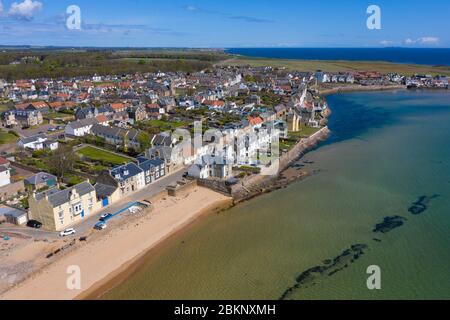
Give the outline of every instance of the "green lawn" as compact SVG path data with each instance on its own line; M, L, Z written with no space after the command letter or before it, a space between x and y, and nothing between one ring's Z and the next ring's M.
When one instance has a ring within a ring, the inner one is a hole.
M17 141L18 141L18 137L13 134L6 132L0 131L0 144L4 144L13 143Z
M446 66L432 66L408 64L399 64L387 62L369 61L333 61L311 60L277 59L257 58L238 56L232 58L217 64L220 65L228 65L239 66L248 65L256 67L263 66L283 67L289 70L296 70L313 72L320 69L329 72L369 71L377 71L381 73L388 73L392 72L407 75L412 75L416 73L425 74L437 74L450 75L450 67Z
M307 126L302 125L300 128L300 131L294 132L289 132L289 137L293 139L298 139L304 137L308 137L320 130L320 128L309 127Z
M176 121L156 120L147 120L139 125L143 128L153 128L160 132L162 132L174 130L178 128L187 127L188 123L182 121L174 122Z
M12 106L10 106L7 104L0 104L0 112L4 112L9 110L12 109Z
M67 118L74 118L74 116L66 113L57 112L53 112L52 113L48 113L46 116L45 114L45 118L49 119L62 118L62 119Z
M130 162L131 158L129 158L107 151L95 148L91 146L88 146L76 151L81 155L85 157L89 160L95 162L99 162L111 164L112 166L119 165Z

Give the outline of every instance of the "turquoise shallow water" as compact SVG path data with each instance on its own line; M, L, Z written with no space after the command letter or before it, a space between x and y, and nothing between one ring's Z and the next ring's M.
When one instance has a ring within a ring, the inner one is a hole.
M318 174L278 191L254 199L220 214L206 217L167 242L158 252L151 253L142 267L127 280L106 294L105 299L277 299L294 284L297 276L309 268L323 264L325 259L333 259L354 244L366 244L367 248L361 257L334 274L316 277L314 283L291 291L288 299L450 299L450 93L446 91L395 91L389 92L351 93L329 96L328 101L333 111L329 126L333 133L326 143L300 161L306 170L318 170ZM385 234L374 234L372 230L385 216L401 215L407 219L404 225ZM381 269L381 290L368 290L366 286L366 267L377 264ZM440 196L430 200L425 211L413 216L407 209L421 196L431 196L435 194Z

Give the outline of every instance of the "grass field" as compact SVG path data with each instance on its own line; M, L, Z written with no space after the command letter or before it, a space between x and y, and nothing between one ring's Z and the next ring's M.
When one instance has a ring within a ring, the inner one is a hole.
M303 137L308 137L320 130L320 128L309 127L304 125L301 125L300 130L296 132L289 132L289 137L293 139L299 139Z
M17 141L18 141L18 137L15 135L8 132L0 131L0 144L4 144L13 143Z
M377 71L381 73L397 73L405 75L412 75L416 73L438 75L436 74L446 75L450 75L450 67L444 66L429 66L409 64L400 64L385 62L359 61L330 61L308 60L253 58L247 57L237 57L218 63L218 65L222 65L243 66L248 65L256 67L265 66L269 66L282 68L283 67L289 70L305 71L313 72L317 70L322 70L333 73L355 71Z
M74 116L66 113L56 112L52 112L45 115L45 118L50 119L63 118L61 119L70 118L74 118Z
M108 163L114 166L119 165L130 162L131 158L129 158L107 151L99 149L89 146L87 146L77 151L79 154L87 158L88 160L93 161L99 161L104 163Z
M142 125L145 127L150 127L155 128L161 132L173 130L184 127L188 126L188 123L181 121L176 121L156 120L147 120L149 121L145 121Z

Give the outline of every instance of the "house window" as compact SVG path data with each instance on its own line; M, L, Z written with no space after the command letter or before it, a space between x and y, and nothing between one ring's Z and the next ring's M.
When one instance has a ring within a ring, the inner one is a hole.
M77 203L79 204L75 204L73 207L74 215L78 215L80 214L82 210L82 206L81 203Z
M61 224L64 224L64 211L59 211L61 212L58 212L59 219Z

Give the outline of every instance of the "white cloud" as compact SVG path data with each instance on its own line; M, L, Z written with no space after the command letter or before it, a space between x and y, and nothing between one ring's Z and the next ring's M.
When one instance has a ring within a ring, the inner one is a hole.
M397 44L393 41L387 40L384 40L380 41L380 44L384 46L391 46Z
M199 11L199 10L196 6L190 5L189 5L184 8L188 11Z
M33 19L34 15L37 11L41 10L43 6L41 2L37 1L29 0L24 0L24 1L20 3L14 2L9 10L8 15L14 17L21 19L29 20Z
M408 38L404 40L404 44L407 45L415 45L413 44L422 45L435 45L439 44L440 39L437 37L428 36L426 37L421 37L416 39L412 39Z
M418 39L419 43L426 44L438 44L439 42L439 38L437 37L423 37Z

